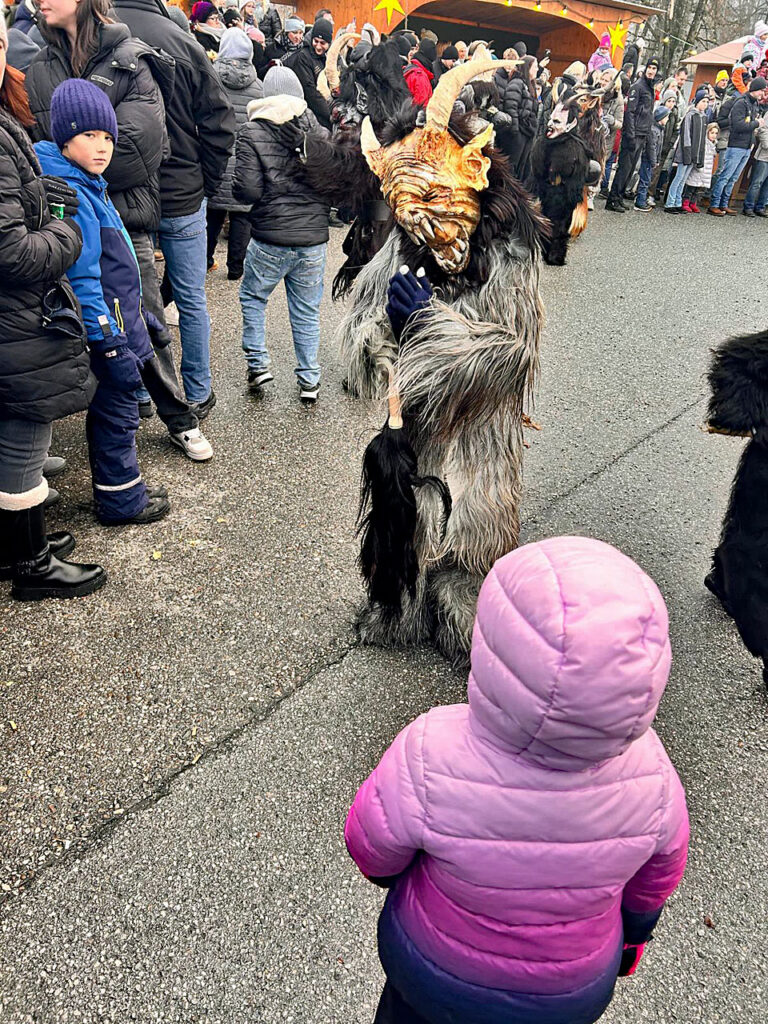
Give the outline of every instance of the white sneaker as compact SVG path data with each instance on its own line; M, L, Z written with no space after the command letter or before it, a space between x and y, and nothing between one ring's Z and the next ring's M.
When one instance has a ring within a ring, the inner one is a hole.
M171 302L168 306L165 307L164 314L166 325L170 327L179 327L179 313L175 302Z
M172 443L178 447L193 461L209 461L213 455L213 448L198 427L191 430L169 435Z

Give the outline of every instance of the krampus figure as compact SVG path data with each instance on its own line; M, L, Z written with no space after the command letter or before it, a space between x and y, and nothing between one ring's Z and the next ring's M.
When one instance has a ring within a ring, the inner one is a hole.
M550 236L544 247L544 259L549 265L565 265L569 238L574 211L584 200L586 186L599 180L600 165L591 158L586 144L577 132L580 96L572 91L563 95L553 110L544 137L537 138L532 149L530 179L532 190L540 199L542 213L550 220L552 227Z
M763 679L768 684L768 330L754 335L733 338L715 349L708 376L711 392L708 413L709 430L714 432L749 436L750 440L743 453L736 472L718 546L713 554L712 569L705 581L706 585L718 598L726 611L734 620L741 636L750 653L763 660Z
M497 559L517 545L522 484L523 410L537 371L542 312L539 291L540 250L547 227L493 145L493 126L475 115L454 112L454 101L472 76L499 68L499 62L481 61L456 67L443 75L425 111L407 106L376 133L368 119L362 124L362 150L394 214L396 226L382 249L358 276L353 305L342 324L341 339L352 392L381 402L388 394L402 413L401 431L391 422L368 449L364 482L364 530L362 564L370 598L357 620L362 640L373 643L415 643L432 637L447 656L461 662L469 650L477 595L482 580ZM454 499L449 516L445 490L440 481L448 481ZM380 573L386 573L390 588L380 586Z

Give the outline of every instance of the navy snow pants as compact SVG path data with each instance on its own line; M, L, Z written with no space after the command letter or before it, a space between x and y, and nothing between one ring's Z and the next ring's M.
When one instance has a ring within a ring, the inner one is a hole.
M100 381L86 415L86 431L97 516L104 523L116 522L133 517L148 504L147 491L139 469L135 438L139 425L138 403L135 391L127 392L116 388L108 381Z

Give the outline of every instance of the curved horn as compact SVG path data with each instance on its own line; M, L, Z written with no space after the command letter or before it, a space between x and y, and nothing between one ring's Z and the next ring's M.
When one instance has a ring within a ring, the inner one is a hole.
M441 76L426 109L426 125L445 130L448 125L454 104L463 88L473 79L487 71L503 68L510 70L524 62L520 60L515 61L505 60L472 60L464 64L455 66Z
M362 39L361 35L353 32L344 32L335 39L327 51L325 68L327 81L329 86L332 91L339 88L340 83L340 78L338 68L338 63L343 47L353 39Z
M369 116L366 115L362 123L361 128L360 142L363 155L367 160L370 155L381 148L381 144L376 135Z

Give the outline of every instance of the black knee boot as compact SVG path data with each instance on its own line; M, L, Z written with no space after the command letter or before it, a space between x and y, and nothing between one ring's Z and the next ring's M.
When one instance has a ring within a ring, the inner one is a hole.
M70 598L89 595L107 581L106 571L99 565L69 563L59 559L51 550L45 530L44 507L40 504L31 508L11 513L10 543L14 552L11 596L19 600L36 600L48 597Z
M17 513L0 508L0 581L11 579L16 552L12 538L13 525ZM73 536L67 532L53 532L46 535L51 553L59 558L64 558L74 550L76 542Z

